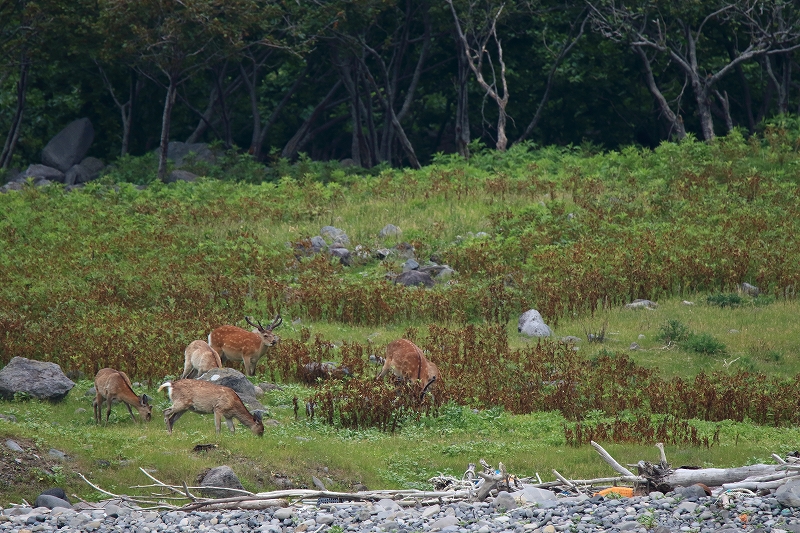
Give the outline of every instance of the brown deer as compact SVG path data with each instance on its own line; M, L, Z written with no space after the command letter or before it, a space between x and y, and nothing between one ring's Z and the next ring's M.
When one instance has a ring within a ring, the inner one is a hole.
M248 316L244 319L255 328L252 332L233 325L226 325L216 328L209 334L208 343L213 349L217 351L223 360L232 361L242 361L246 375L251 376L255 374L256 366L260 358L264 356L267 349L280 341L279 337L273 333L273 329L278 327L282 323L282 319L278 313L272 323L265 327L259 322L255 325Z
M391 371L395 375L406 380L416 379L421 381L424 385L421 396L440 378L438 367L426 358L421 349L412 342L406 339L399 339L388 344L382 370L376 379L381 379Z
M214 368L222 368L222 364L221 359L217 351L212 348L206 341L200 340L195 340L188 345L184 352L185 358L184 370L181 379L197 377Z
M105 421L107 425L113 401L124 402L133 420L137 420L132 411L132 406L136 408L142 420L150 422L152 413L152 407L146 394L139 396L133 391L130 379L124 372L109 368L104 368L97 372L95 379L96 396L92 403L94 412L95 423L99 423L102 417L102 403L107 401L107 409Z
M233 420L235 418L248 427L258 436L263 436L264 428L260 411L250 413L234 390L230 388L201 380L182 379L172 382L168 381L162 384L158 390L166 389L172 405L164 411L164 417L168 433L171 434L174 423L187 411L191 411L199 413L214 413L216 433L221 433L221 423L224 418L230 431L235 432Z

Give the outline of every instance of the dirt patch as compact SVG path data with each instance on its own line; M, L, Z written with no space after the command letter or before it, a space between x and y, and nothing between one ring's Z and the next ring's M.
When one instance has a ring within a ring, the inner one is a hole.
M43 490L64 484L66 471L61 460L50 456L48 450L41 450L33 440L5 435L0 435L0 494L4 495L0 503L1 508L4 500L8 503L22 503L23 499L32 504L35 499ZM18 451L8 446L13 440L23 451Z

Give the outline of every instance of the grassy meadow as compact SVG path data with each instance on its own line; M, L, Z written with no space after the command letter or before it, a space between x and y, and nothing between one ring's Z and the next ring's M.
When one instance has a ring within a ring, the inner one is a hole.
M68 192L58 185L0 195L0 365L17 356L57 362L77 383L64 402L52 404L21 398L0 401L0 414L15 416L16 423L0 417L0 442L15 437L45 456L52 446L70 457L11 477L0 488L0 506L37 496L37 490L56 484L89 501L103 497L75 475L78 471L105 490L120 494L151 494L141 467L167 483L192 485L202 469L228 463L251 491L271 490L283 476L298 486L311 486L312 474L334 489L424 487L439 472L460 477L468 464L483 458L521 476L589 478L612 474L587 442L594 435L623 465L658 458L654 443L663 439L672 464L726 467L770 460L770 454L800 449L798 390L800 372L797 285L800 166L796 125L779 122L749 140L736 133L709 144L692 141L604 154L590 148L515 147L504 154L479 150L468 163L446 155L420 171L380 168L367 171L305 161L269 170L234 154L214 167L193 166L203 177L195 183L154 183L152 160L127 158L99 182ZM244 325L245 314L266 321L281 312L280 343L260 362L254 382L276 382L283 388L262 398L273 420L260 440L242 428L216 437L211 416L184 415L168 438L160 414L169 402L155 391L161 382L182 372L184 346L224 323ZM88 390L96 370L108 366L124 371L157 401L150 425L134 424L122 406L115 407L108 427L94 425ZM399 336L413 339L441 369L444 380L420 403L411 386L373 381L379 369L368 360ZM379 261L376 251L410 244L420 264L448 264L456 274L428 290L392 284L404 261L394 256ZM328 224L345 231L350 241L351 265L310 251L310 239ZM555 333L548 339L529 339L516 332L519 314L536 307ZM352 370L348 379L308 383L305 363L334 360ZM656 309L626 309L635 298L657 301ZM378 232L388 223L400 227L401 236L381 238ZM737 291L743 281L761 288L757 298ZM214 451L191 452L200 443L219 443ZM317 406L313 420L303 413L306 401ZM559 341L567 335L581 338L576 344Z

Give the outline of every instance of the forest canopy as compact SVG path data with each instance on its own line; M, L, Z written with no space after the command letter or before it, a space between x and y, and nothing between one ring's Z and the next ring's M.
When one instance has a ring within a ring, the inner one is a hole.
M616 0L471 0L415 1L359 0L270 1L250 0L92 0L5 0L0 5L0 166L8 172L36 162L46 141L77 117L89 117L97 134L91 155L107 160L165 149L167 141L206 142L252 155L256 161L296 160L302 153L314 161L347 160L366 169L380 165L419 167L430 162L436 153L468 155L478 145L504 150L523 141L540 145L583 145L607 150L629 145L649 147L690 136L706 141L739 127L745 135L756 132L767 119L800 112L800 10L796 2L781 0L690 1L636 0L625 4Z

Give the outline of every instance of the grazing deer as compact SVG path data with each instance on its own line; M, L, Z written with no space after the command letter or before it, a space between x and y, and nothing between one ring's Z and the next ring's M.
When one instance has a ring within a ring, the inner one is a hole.
M279 326L283 321L278 313L272 323L265 327L259 322L255 325L248 316L244 319L255 328L252 332L233 325L224 325L213 330L209 335L208 344L219 353L223 360L234 361L242 361L246 375L251 376L255 374L256 366L260 358L264 356L267 349L279 342L279 337L273 333L273 329Z
M185 358L184 370L181 379L197 377L214 368L222 368L222 364L221 359L217 351L212 348L206 341L200 340L195 340L188 345L184 352Z
M109 368L104 368L97 372L95 379L96 396L92 403L94 412L95 423L99 423L102 417L102 403L107 401L107 410L105 420L107 425L113 401L124 402L133 420L136 420L132 411L132 406L136 408L142 420L150 422L152 413L152 407L146 394L139 396L133 391L130 379L124 372Z
M416 379L425 384L420 397L440 378L438 367L426 358L421 349L412 342L406 339L399 339L388 344L382 370L376 379L380 379L390 372L405 380Z
M214 413L216 433L221 433L221 422L224 417L230 431L235 432L233 418L237 419L243 424L247 426L258 436L263 436L264 429L260 410L251 414L233 389L205 381L199 380L183 379L172 382L168 381L162 384L158 390L166 389L172 405L164 411L164 417L168 433L171 434L174 423L187 411L191 411L199 413Z

